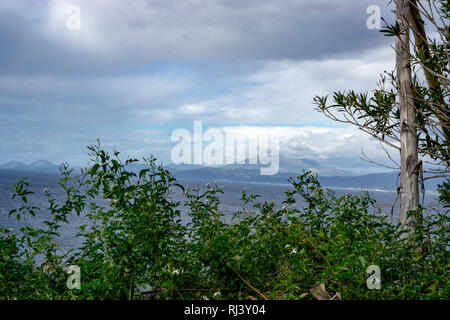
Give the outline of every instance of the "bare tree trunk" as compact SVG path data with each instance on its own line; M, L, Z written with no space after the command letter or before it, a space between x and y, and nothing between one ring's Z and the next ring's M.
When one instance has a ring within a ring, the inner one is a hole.
M418 155L417 128L414 103L414 94L412 84L411 68L410 45L410 29L408 21L410 14L410 5L409 0L396 0L396 18L401 28L401 33L396 39L395 47L396 51L396 63L397 83L399 96L401 131L401 177L400 200L400 220L404 227L411 232L415 227L415 218L412 216L408 217L408 212L418 209L419 203L418 169Z
M417 1L415 0L410 0L410 25L412 29L414 35L415 45L418 51L422 51L426 59L431 59L431 54L426 33L424 22L419 11ZM429 70L424 68L424 73L426 77L427 83L430 89L434 89L439 88L440 84L436 76L432 74Z
M410 0L410 23L414 36L416 50L423 53L425 59L431 59L432 57L431 52L426 33L424 21L423 20L418 5L417 0ZM426 80L429 88L437 96L436 101L437 105L431 105L434 110L434 113L443 129L445 127L450 128L449 118L450 112L440 89L441 84L437 77L431 72L427 68L423 68ZM447 151L448 151L450 144L449 136L444 135L447 145Z

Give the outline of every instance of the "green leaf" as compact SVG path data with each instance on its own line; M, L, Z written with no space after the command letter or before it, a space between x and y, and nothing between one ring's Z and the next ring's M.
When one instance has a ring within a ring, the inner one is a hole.
M365 267L366 263L366 261L364 257L363 256L359 256L358 259L363 268Z

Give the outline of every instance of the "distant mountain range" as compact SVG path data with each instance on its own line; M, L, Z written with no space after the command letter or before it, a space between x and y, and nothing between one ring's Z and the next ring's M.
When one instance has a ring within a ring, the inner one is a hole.
M274 175L261 175L260 171L261 165L248 163L208 167L200 165L190 164L168 164L164 166L174 174L176 178L180 180L213 182L216 181L248 183L261 183L284 184L288 183L288 179L302 173L304 169L317 173L322 184L327 187L346 188L357 188L391 190L396 190L398 172L389 172L366 174L361 175L322 164L318 161L310 159L294 159L283 157L279 157L279 172ZM0 170L5 170L43 172L57 172L58 166L46 160L39 160L30 164L26 164L18 161L11 161L0 165ZM137 172L148 167L143 163L133 163L128 166L131 171ZM435 190L440 181L434 179L426 181L426 190Z
M259 170L236 168L238 169L218 168L201 168L197 169L174 172L174 175L180 180L188 180L193 181L197 180L210 182L217 181L249 183L260 183L287 184L290 177L294 177L302 173L302 171L296 172L280 172L274 175L261 175ZM396 173L377 173L368 175L354 176L326 176L318 175L320 182L325 186L329 187L352 188L379 189L384 189L395 190L396 186Z
M296 159L280 156L279 159L279 169L278 173L299 173L303 170L309 170L313 171L321 176L357 176L357 174L349 171L336 168L327 165L315 160L309 159ZM197 164L178 164L170 163L163 166L173 172L184 172L194 170L201 170L189 173L188 175L195 174L195 172L201 173L203 171L213 172L217 170L216 174L234 175L232 173L228 174L224 172L232 171L236 173L241 172L246 172L246 170L251 170L258 171L259 176L260 168L267 167L270 165L263 165L255 160L256 164L250 164L250 160L246 158L245 163L206 166ZM131 163L129 166L130 170L137 171L147 166L142 163Z
M29 171L57 171L59 167L51 162L46 160L38 160L28 164L14 160L0 165L0 169L6 170Z
M314 172L322 176L353 176L358 175L354 173L349 171L336 168L325 164L321 162L316 160L303 158L297 159L290 158L282 156L279 156L279 173L299 173L303 170L309 170ZM259 170L263 167L268 167L268 165L261 165L260 163L254 164L249 164L250 160L246 160L246 164L232 164L224 166L222 168L235 170L237 169L241 170L242 169Z

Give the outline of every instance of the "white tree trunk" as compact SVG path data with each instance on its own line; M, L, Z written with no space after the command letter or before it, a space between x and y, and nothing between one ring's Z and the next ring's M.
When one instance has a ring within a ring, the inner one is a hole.
M399 98L401 136L401 177L400 200L400 221L407 230L412 231L415 227L415 217L408 218L408 212L415 210L419 207L419 196L418 173L417 126L416 122L412 83L410 49L410 28L408 22L410 15L409 0L396 0L396 15L397 21L401 27L402 32L400 36L396 38L395 48L396 50L396 64L397 82Z

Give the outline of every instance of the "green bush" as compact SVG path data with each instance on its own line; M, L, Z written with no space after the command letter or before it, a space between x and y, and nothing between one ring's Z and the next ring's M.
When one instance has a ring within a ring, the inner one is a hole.
M258 202L258 196L242 192L243 209L234 213L232 222L226 222L220 208L219 195L224 191L217 185L208 185L205 191L186 189L152 157L146 160L148 167L136 174L128 168L137 159L121 162L118 151L111 156L97 145L89 147L93 165L75 176L67 166L62 166L60 186L67 192L65 202L59 205L48 191L47 196L52 219L41 229L26 224L26 215L35 215L41 210L28 205L29 183L23 178L13 188L22 205L9 214L24 221L24 226L18 234L0 228L0 299L213 299L449 299L450 290L448 281L449 255L448 182L439 190L445 212L421 210L417 231L407 239L400 225L388 222L386 216L374 209L375 201L366 193L337 197L332 191L322 188L315 175L308 171L290 180L291 184L281 208L277 209L275 203ZM83 239L80 250L61 252L56 240L62 223L68 223L68 214L85 214L89 222L81 227L77 236ZM69 290L66 285L68 275L63 271L69 265L78 265L81 271L81 288ZM369 265L377 265L381 271L381 289L367 289ZM176 188L185 193L183 204L172 199ZM186 207L189 223L181 222L181 206ZM152 288L144 294L136 289L145 286ZM305 207L296 201L299 195L306 203ZM40 267L36 262L38 256L45 260ZM101 205L99 199L107 200L110 205Z

